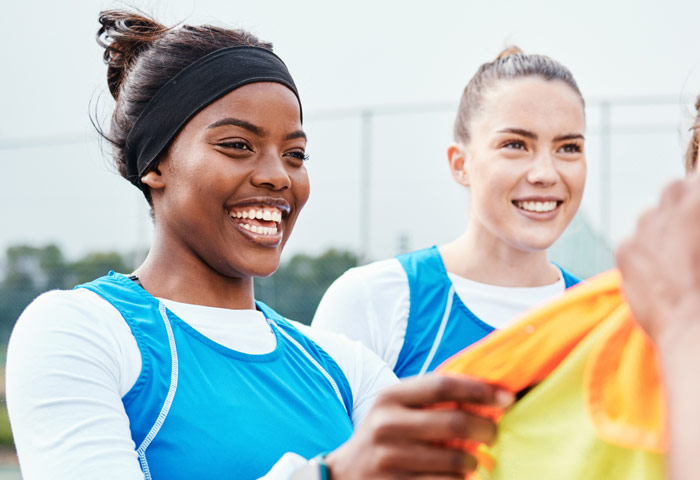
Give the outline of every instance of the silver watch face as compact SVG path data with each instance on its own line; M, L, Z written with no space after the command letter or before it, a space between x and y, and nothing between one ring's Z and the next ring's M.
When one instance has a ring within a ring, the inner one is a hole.
M294 472L290 478L290 480L321 480L321 467L320 463L316 460L311 460L299 469Z

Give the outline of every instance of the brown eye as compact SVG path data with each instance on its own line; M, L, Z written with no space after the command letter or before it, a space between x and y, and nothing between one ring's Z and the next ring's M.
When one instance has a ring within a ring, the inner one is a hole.
M301 161L305 161L309 159L309 155L302 151L291 151L293 152L288 152L287 155L291 156L291 157Z
M573 143L569 144L566 144L561 147L560 146L560 151L564 152L565 153L580 153L582 150L580 145Z
M520 140L512 140L503 144L503 148L518 150L526 150L526 146L524 142Z
M246 142L240 141L225 141L217 144L218 146L229 149L238 150L245 150L252 151L252 149Z

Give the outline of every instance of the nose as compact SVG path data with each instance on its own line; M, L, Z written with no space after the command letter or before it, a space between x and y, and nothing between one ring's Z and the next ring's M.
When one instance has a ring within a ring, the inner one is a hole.
M527 174L527 178L528 182L534 185L549 186L556 184L559 179L559 174L555 165L555 159L547 152L543 152L534 157L533 161Z
M283 158L276 152L271 152L261 156L251 177L251 181L254 185L276 191L280 191L285 190L291 187L291 178Z

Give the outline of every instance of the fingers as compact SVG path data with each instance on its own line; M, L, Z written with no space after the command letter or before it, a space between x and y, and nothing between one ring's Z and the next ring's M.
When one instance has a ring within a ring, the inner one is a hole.
M426 475L413 475L405 478L409 478L412 480L450 480L454 479L455 480L464 480L464 476L457 474L442 474L438 475L428 474Z
M375 452L373 469L378 472L410 472L414 475L418 473L418 478L422 478L421 474L442 475L454 475L461 477L475 470L477 462L474 457L459 450L451 450L427 444L423 445L407 445L404 449L399 446L381 447Z
M686 194L689 188L694 188L696 187L686 180L675 180L667 185L664 189L661 196L660 203L661 207L677 205Z
M451 440L470 440L476 443L492 443L496 434L496 427L493 422L457 407L449 408L445 405L469 404L504 408L511 405L514 400L513 395L495 386L464 377L431 374L419 378L408 380L388 388L380 394L372 409L348 442L329 455L326 460L334 478L351 479L388 478L433 479L462 478L476 467L476 459L462 450ZM429 408L442 403L446 408Z
M423 377L407 380L385 391L379 397L376 403L398 403L405 406L418 407L444 402L450 402L467 403L505 408L511 405L514 401L513 394L496 386L465 377L431 374Z
M395 415L391 416L387 415L382 423L377 423L374 434L378 442L393 439L410 439L418 441L442 441L450 439L468 439L483 443L491 444L495 440L496 432L496 426L494 422L462 410L439 410L418 409L404 411L401 416Z

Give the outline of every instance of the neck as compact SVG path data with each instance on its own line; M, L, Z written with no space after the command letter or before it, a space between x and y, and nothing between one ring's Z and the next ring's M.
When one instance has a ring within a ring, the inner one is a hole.
M503 243L489 235L480 234L474 228L468 228L465 233L450 243L440 246L439 250L447 271L468 279L482 283L501 286L516 287L531 287L548 285L556 282L560 275L559 269L548 261L546 250L536 251L525 251Z
M255 309L252 277L234 278L223 275L213 269L199 258L182 252L177 246L159 240L157 234L146 260L134 272L139 278L145 290L154 296L184 303L231 309Z

